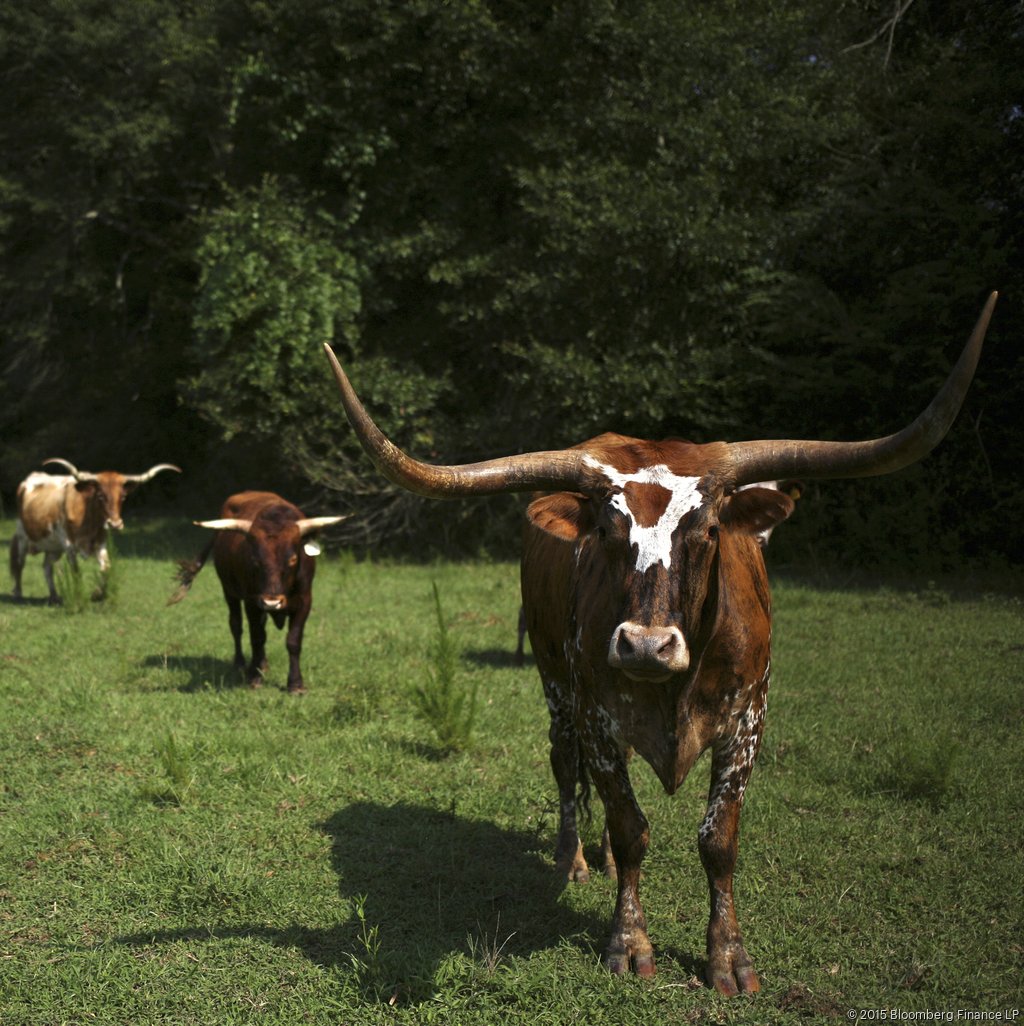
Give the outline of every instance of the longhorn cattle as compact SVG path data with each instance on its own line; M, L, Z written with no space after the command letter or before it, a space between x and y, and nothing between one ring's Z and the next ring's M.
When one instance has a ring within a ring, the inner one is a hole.
M234 662L237 669L245 671L250 687L259 687L268 665L266 657L266 623L268 615L279 630L287 623L286 648L289 655L288 691L302 694L305 690L300 664L304 628L312 606L312 584L315 572L315 558L320 552L314 533L346 518L342 516L306 518L299 508L274 493L249 491L229 496L222 508L220 519L194 523L216 532L196 560L180 564L178 578L181 584L167 604L173 604L183 599L212 552L229 612L229 625L234 641ZM243 605L249 627L252 656L247 668L242 649L242 613Z
M10 545L10 568L14 583L13 597L19 601L22 597L22 573L28 555L44 552L43 570L51 604L60 603L53 577L53 566L65 552L73 567L77 567L77 556L89 557L96 553L101 573L106 575L110 564L107 543L107 529L119 530L123 528L121 509L124 498L137 486L148 481L163 470L182 471L176 466L165 463L155 465L143 474L127 475L112 471L93 473L80 471L65 459L45 459L44 464L61 464L70 472L67 476L34 471L17 488L17 524Z
M653 442L607 433L565 450L517 455L464 466L435 467L412 459L392 444L368 417L329 346L327 350L347 415L366 451L385 475L405 489L433 498L532 490L550 492L529 505L521 578L528 629L551 714L551 761L559 791L561 814L555 864L571 879L586 879L587 869L576 828L577 787L592 779L604 804L618 891L605 962L614 973L655 974L655 959L639 897L640 866L649 841L649 826L632 790L627 763L634 750L651 765L668 794L676 791L702 752L711 750L711 776L707 808L696 838L710 893L705 978L722 995L757 991L761 986L738 925L732 894L740 811L762 734L770 678L770 592L757 534L789 516L793 499L775 489L741 487L764 480L846 478L888 474L922 458L942 439L957 414L974 372L996 297L991 295L951 375L921 416L895 435L859 442L761 440L732 443Z

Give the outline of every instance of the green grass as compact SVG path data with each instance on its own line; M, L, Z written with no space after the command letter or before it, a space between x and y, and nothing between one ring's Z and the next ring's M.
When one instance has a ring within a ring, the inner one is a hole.
M673 799L638 762L634 782L653 829L642 890L660 970L653 982L611 978L599 964L615 896L607 880L562 888L552 868L557 804L548 766L547 715L534 669L512 666L518 598L517 568L510 564L381 565L328 554L320 563L303 659L308 695L288 696L283 634L270 632L268 683L256 692L242 685L232 667L226 611L212 566L203 571L185 602L167 609L175 560L199 551L200 533L142 521L120 538L118 604L90 603L75 617L46 606L39 558L28 561L23 606L0 600L0 1023L11 1024L454 1023L809 1023L845 1017L846 1008L1001 1010L1022 1005L1024 870L1021 851L1024 780L1024 606L1014 597L950 592L933 586L845 591L778 582L772 688L766 738L745 807L737 888L739 917L765 989L756 999L726 1002L699 985L708 900L695 842L708 781L704 760ZM438 628L432 582L442 596L447 629L462 658L457 673L478 686L478 711L467 751L445 756L412 697L430 678ZM596 849L601 818L596 816L585 841Z

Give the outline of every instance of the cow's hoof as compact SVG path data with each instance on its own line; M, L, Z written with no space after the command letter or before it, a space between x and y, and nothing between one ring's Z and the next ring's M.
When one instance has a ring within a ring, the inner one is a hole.
M631 971L636 975L645 978L653 977L656 973L656 966L653 950L648 942L641 946L635 945L631 947L615 945L607 950L604 959L606 967L615 975L624 975Z
M615 975L624 975L629 971L630 965L629 956L627 952L618 952L614 953L608 952L605 956L605 964L608 970Z
M247 683L248 683L249 688L254 690L262 687L262 677L257 676L257 677L249 679Z
M568 851L556 851L555 858L556 871L569 882L588 883L590 879L589 867L585 859L581 843L577 842L574 850L570 845Z
M634 973L639 976L645 978L653 977L656 973L656 965L653 955L638 956L634 961L633 968Z
M307 693L307 689L304 684L300 684L296 685L289 685L287 690L290 695L303 695Z
M739 966L735 970L725 969L713 970L709 967L706 973L706 978L709 985L720 994L727 997L732 997L741 994L754 994L760 990L760 981L753 967L749 965Z

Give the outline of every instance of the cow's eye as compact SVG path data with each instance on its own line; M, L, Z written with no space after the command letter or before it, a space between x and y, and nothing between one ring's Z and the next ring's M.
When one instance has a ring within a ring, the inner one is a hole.
M602 509L597 522L597 537L603 543L617 543L628 537L628 523L625 514L613 505L609 504Z
M709 542L713 542L717 540L719 536L719 526L716 524L710 524L707 529L707 539Z
M293 568L298 562L298 555L293 553L288 560L288 565Z

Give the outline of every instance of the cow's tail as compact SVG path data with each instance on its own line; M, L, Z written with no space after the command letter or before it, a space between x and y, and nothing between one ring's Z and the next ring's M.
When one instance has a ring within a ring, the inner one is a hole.
M212 550L216 536L215 533L200 554L193 560L180 560L174 578L179 582L179 586L167 601L167 605L176 604L185 598L194 580L207 561Z

